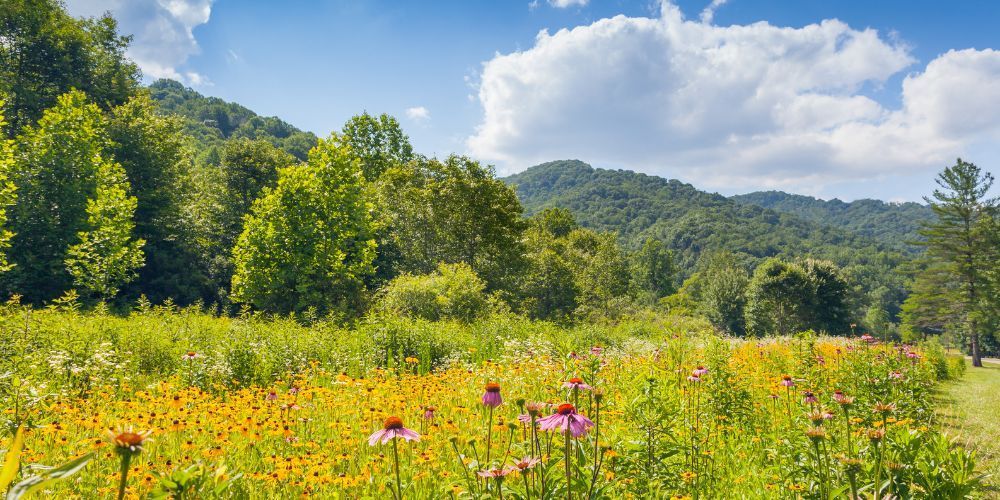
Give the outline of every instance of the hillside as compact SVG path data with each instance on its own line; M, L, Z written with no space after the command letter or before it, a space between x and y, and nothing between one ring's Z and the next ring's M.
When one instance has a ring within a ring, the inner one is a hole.
M198 141L198 159L202 162L213 163L216 150L226 139L242 137L266 140L296 157L304 160L308 152L317 142L317 137L310 132L303 131L276 117L263 117L243 106L213 97L207 97L173 80L162 79L153 83L149 88L152 98L157 101L162 111L182 116L186 122L186 132Z
M732 200L720 195L703 192L688 184L630 171L596 169L576 159L540 164L504 180L514 186L528 215L550 207L568 208L582 225L598 230L617 232L627 246L634 248L647 238L660 239L674 251L677 262L685 275L693 272L700 256L707 251L726 250L745 256L751 262L774 256L794 258L811 257L831 260L844 267L868 292L884 288L879 294L884 297L899 297L902 287L901 278L891 271L906 259L899 246L786 213Z
M922 220L932 219L933 213L928 206L912 202L897 204L884 202L880 200L864 199L848 202L837 199L826 201L807 196L786 193L778 191L765 191L733 196L729 199L742 204L753 205L795 215L811 221L840 228L893 245L897 245L911 252L919 252L922 247L912 243L922 240L918 232Z

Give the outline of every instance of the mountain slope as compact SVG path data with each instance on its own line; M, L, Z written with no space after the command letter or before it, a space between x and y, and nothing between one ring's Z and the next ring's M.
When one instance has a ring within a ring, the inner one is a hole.
M933 213L928 206L910 202L898 204L888 203L879 200L867 199L846 202L836 199L825 201L806 196L786 193L778 191L765 191L733 196L729 199L742 204L753 205L795 215L801 218L815 222L845 229L860 235L870 237L892 245L897 245L911 252L920 252L921 246L912 244L922 239L918 233L921 221L932 219Z
M243 106L213 97L207 97L173 80L161 79L149 86L151 97L157 102L163 112L177 114L185 119L186 131L198 141L199 160L204 163L215 163L218 149L226 139L242 137L266 140L303 161L308 152L317 143L317 137L312 133L303 131L276 117L263 117Z
M629 171L595 169L576 159L541 164L504 179L515 187L528 214L550 207L568 208L581 224L590 228L619 233L626 245L634 248L647 238L660 239L673 250L678 263L686 275L694 271L699 256L708 251L726 250L743 255L750 262L774 256L790 258L812 257L831 260L844 267L862 288L870 292L883 286L891 297L901 293L901 282L892 270L906 259L899 248L843 229L821 224L785 213L734 201L723 196L700 191L688 184Z

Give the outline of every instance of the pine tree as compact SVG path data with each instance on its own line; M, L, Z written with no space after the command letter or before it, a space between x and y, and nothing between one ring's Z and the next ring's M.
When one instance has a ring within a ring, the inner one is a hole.
M947 168L935 179L940 188L935 190L932 196L924 198L930 205L938 219L925 225L921 232L925 239L929 257L942 263L957 279L961 286L954 292L953 302L960 307L964 332L968 336L973 366L982 366L980 350L980 328L984 314L983 300L987 300L987 273L997 263L988 258L992 252L988 240L980 229L989 218L993 217L997 207L997 199L987 197L994 179L990 173L984 172L974 164L963 161L959 158L954 166Z

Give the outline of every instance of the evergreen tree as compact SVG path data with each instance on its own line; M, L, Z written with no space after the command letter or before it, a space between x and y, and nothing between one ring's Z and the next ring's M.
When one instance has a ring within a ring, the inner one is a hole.
M769 334L786 335L806 329L808 324L809 309L814 295L812 283L804 270L797 265L773 258L767 260L755 269L747 289L747 303L745 311L747 334L761 336Z
M993 176L973 164L958 159L955 165L947 168L936 179L939 188L934 191L932 196L925 198L936 216L936 220L927 224L920 232L925 238L929 257L944 265L960 284L950 301L958 307L962 315L962 327L969 340L970 352L974 366L982 366L980 347L980 331L987 313L984 304L996 299L983 294L988 293L989 273L998 263L991 259L994 253L988 237L982 230L996 211L997 199L987 197L993 182Z

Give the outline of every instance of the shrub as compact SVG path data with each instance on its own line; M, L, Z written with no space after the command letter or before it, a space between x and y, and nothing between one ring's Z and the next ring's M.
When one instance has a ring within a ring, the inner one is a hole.
M485 284L466 263L449 264L441 263L436 271L425 275L411 275L405 274L393 280L385 289L380 305L382 311L401 314L414 318L420 318L432 321L447 320L455 320L470 323L483 316L489 311L490 305L485 293Z

